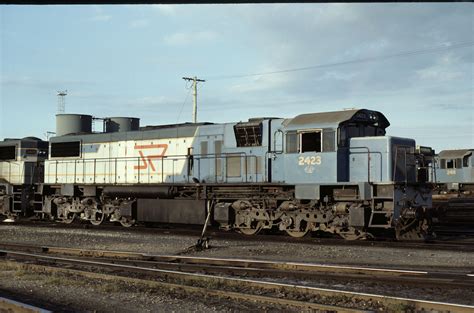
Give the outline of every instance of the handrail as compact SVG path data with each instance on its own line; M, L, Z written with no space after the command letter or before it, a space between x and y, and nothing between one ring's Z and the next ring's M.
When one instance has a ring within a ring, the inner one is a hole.
M368 157L367 159L368 183L371 183L370 178L370 173L371 155L379 155L380 159L380 181L383 181L383 156L382 152L378 151L372 151L366 146L361 146L359 147L349 147L339 148L339 150L346 149L348 150L349 154L354 154L367 153ZM368 151L366 152L353 152L349 151L352 149L364 149Z
M150 166L147 166L145 173L148 177L143 180L142 175L144 174L140 165L145 161L140 157L116 157L112 158L102 157L102 158L55 160L45 160L48 164L48 173L51 173L51 166L55 166L55 176L54 183L60 183L60 175L57 170L61 165L65 165L66 177L67 177L69 166L74 161L73 183L77 183L77 179L78 172L77 167L82 166L82 183L90 183L85 181L87 165L93 163L93 184L98 183L97 178L98 168L103 168L114 176L113 180L104 177L104 182L115 184L119 183L118 174L119 162L125 162L124 173L126 182L129 171L129 161L133 161L131 166L137 166L137 183L151 183ZM227 170L228 160L229 157L238 157L246 163L240 165L240 176L245 182L249 182L249 169L254 168L254 172L255 182L258 182L258 157L255 155L249 155L245 152L211 154L199 154L193 155L193 161L197 167L197 176L201 178L201 166L204 166L202 160L215 160L214 165L214 171L216 182L218 178L218 172L225 173L225 181L227 182L229 178ZM165 162L171 162L171 174L167 174L171 177L173 184L175 181L178 167L176 163L182 161L189 162L189 155L173 155L160 157L157 161L161 163L161 183L165 182ZM217 169L218 160L224 160L224 164L220 164L221 168ZM190 173L186 170L187 181L190 181ZM255 160L253 168L248 162L253 159ZM114 165L114 173L110 171ZM193 173L194 172L196 167L193 167Z
M392 180L395 181L396 181L396 171L398 163L397 164L398 158L398 145L397 148L395 150L394 162L393 169Z

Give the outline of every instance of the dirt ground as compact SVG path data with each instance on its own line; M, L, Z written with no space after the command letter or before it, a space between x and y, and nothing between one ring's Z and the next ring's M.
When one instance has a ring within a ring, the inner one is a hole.
M66 276L62 274L50 274L28 271L12 267L0 262L0 296L5 297L33 305L56 312L208 312L265 311L270 308L258 304L227 301L220 299L204 298L193 295L168 291L163 289L150 288L119 282L100 281L78 277Z
M182 254L215 257L226 257L301 262L392 267L411 269L432 269L439 268L465 271L474 269L474 252L469 252L375 246L320 245L304 242L280 242L261 240L248 240L246 236L231 238L220 238L213 234L210 249L198 252L186 252L188 247L196 243L196 236L177 233L172 230L166 232L131 228L84 229L79 227L36 227L25 225L0 224L0 242L94 249L101 249L138 252L150 254ZM55 305L62 311L83 311L112 312L153 312L157 311L176 312L197 312L262 311L270 309L251 303L235 303L214 299L201 299L195 296L168 293L164 290L142 290L136 286L115 286L108 284L61 277L52 277L0 267L0 295L12 293L34 300L38 297ZM353 286L359 292L373 292L374 286L370 287L359 283ZM409 289L395 292L399 296L408 296L412 293ZM442 300L449 300L448 294ZM437 301L442 301L434 294Z

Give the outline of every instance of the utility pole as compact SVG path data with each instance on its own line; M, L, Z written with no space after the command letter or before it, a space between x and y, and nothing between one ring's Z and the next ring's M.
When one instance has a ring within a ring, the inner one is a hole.
M193 119L193 123L197 123L197 83L200 82L205 82L205 80L199 79L195 76L191 78L189 77L183 77L181 78L187 81L192 81L193 83L193 113L192 117Z

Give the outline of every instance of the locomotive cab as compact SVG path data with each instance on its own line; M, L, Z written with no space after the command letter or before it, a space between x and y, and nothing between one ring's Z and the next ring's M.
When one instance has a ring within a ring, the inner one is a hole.
M36 213L41 212L42 208L41 192L38 190L40 185L43 181L44 169L44 161L48 155L48 143L34 137L28 137L21 139L6 139L0 143L0 214L9 217L13 217L19 215L30 215Z
M299 183L327 183L348 182L350 178L349 171L349 153L357 148L350 148L350 138L373 136L385 136L385 130L390 124L382 113L363 109L361 110L349 110L333 112L308 114L300 115L283 123L286 132L285 169L285 181ZM295 172L295 164L298 165Z
M461 149L457 150L442 150L436 158L436 177L432 180L436 183L441 184L446 191L474 191L474 157L473 155L474 149Z
M360 238L384 229L396 229L398 238L420 238L429 232L424 213L431 205L431 194L428 186L417 182L417 167L415 153L415 141L411 139L386 136L386 129L390 124L382 113L363 109L300 115L284 122L286 134L285 167L285 183L295 184L295 197L301 207L318 213L312 215L295 213L289 220L296 221L289 227L294 229L309 228L314 231L319 230L334 232L346 238ZM405 226L417 225L417 229ZM419 218L422 222L411 223Z

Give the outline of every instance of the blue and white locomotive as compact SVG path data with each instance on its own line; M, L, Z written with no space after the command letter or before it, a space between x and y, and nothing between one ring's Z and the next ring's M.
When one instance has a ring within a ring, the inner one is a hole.
M440 224L461 224L470 226L474 225L474 149L458 149L454 150L443 150L435 157L434 168L434 173L432 176L432 181L435 185L433 197L434 207L438 220Z
M264 229L277 229L297 238L314 231L329 232L350 239L366 238L384 231L395 231L397 238L422 238L430 234L431 190L429 184L418 179L414 139L385 136L389 122L381 112L361 109L299 115L293 118L252 118L245 122L217 124L211 123L190 123L140 127L138 118L104 118L104 133L91 133L92 116L88 115L63 114L57 116L57 136L50 139L48 157L40 166L44 166L44 178L36 189L44 197L40 214L68 222L78 217L97 225L106 220L117 221L126 227L138 222L193 224L204 224L208 215L208 222L224 229L240 231L245 234L255 234ZM3 213L9 216L12 205L4 205L14 197L3 191ZM5 184L14 184L1 170L0 177ZM4 166L12 160L0 160L0 166ZM22 210L31 212L27 205ZM15 161L22 161L17 154Z
M439 184L440 190L443 190L447 192L456 192L463 193L466 195L474 194L474 149L459 149L455 150L446 150L440 151L438 155L435 158L435 175L432 182Z

